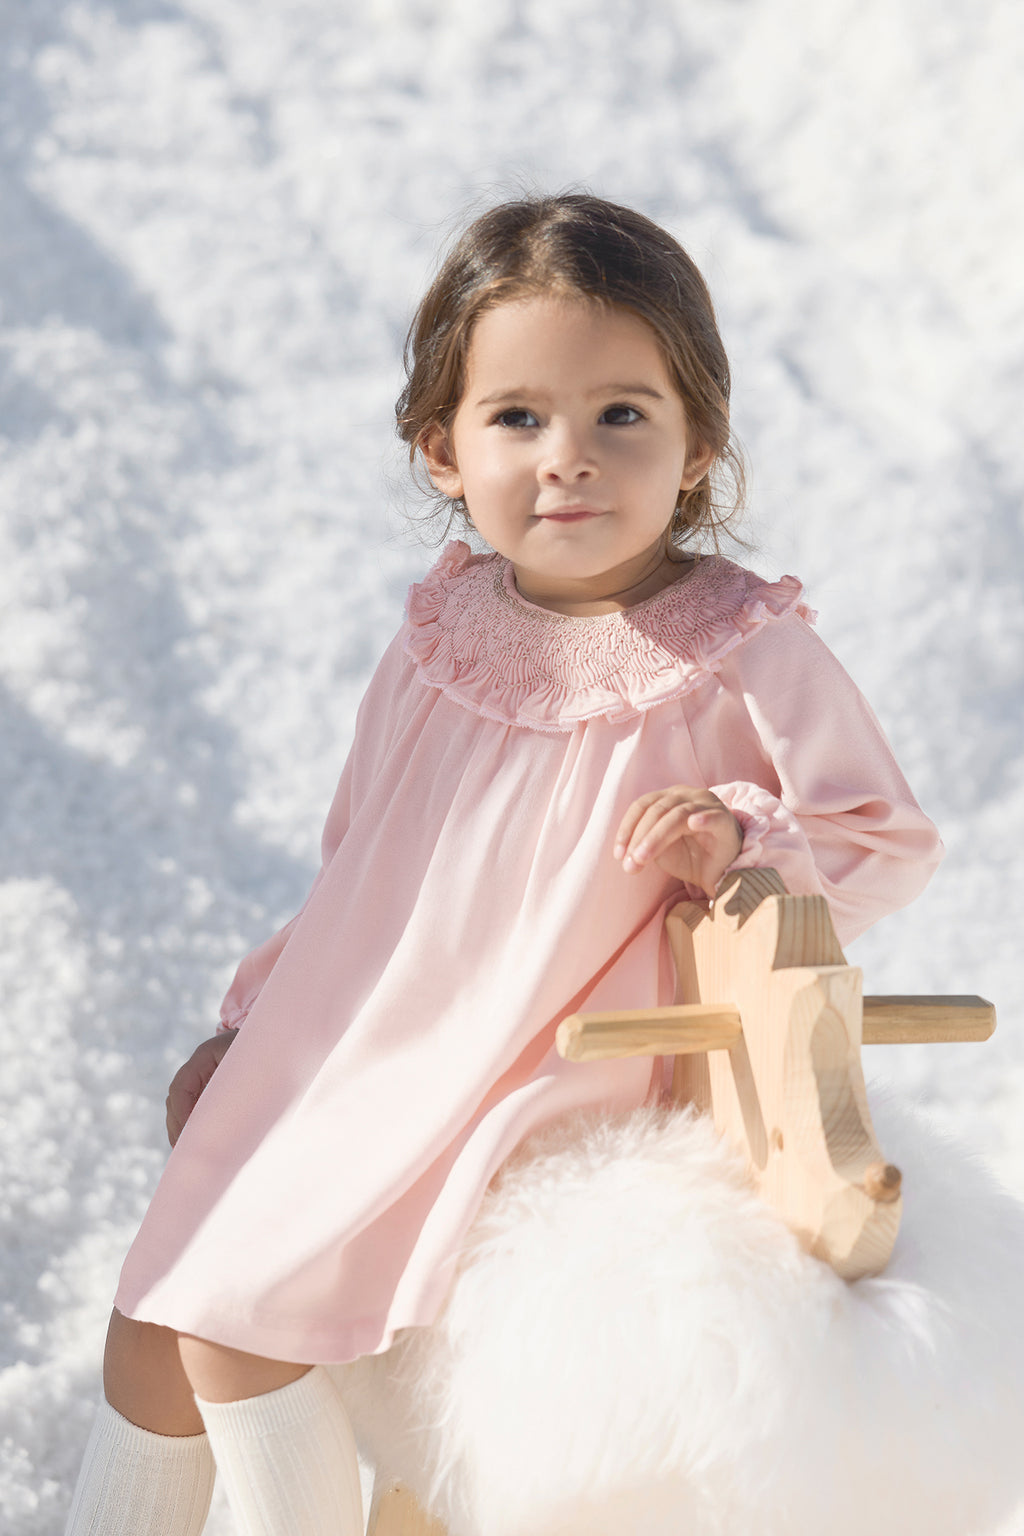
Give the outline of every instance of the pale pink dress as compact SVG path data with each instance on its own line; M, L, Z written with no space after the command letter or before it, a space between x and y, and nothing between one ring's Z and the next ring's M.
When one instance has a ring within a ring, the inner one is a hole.
M431 1322L450 1284L463 1236L497 1167L530 1130L581 1107L632 1108L652 1091L650 1059L568 1065L554 1051L555 1026L570 1012L671 1002L672 976L663 938L663 913L682 888L656 867L628 876L611 856L616 825L635 797L672 784L708 785L734 810L746 834L739 864L775 866L793 892L825 892L842 940L918 894L940 856L936 833L913 799L869 706L810 626L793 577L771 584L718 557L702 559L691 576L622 614L571 619L525 603L504 560L454 543L410 596L407 622L383 658L360 709L355 740L325 827L322 869L299 918L243 961L225 1004L224 1023L244 1025L184 1130L125 1265L116 1301L122 1312L269 1357L332 1363L385 1348L398 1328Z

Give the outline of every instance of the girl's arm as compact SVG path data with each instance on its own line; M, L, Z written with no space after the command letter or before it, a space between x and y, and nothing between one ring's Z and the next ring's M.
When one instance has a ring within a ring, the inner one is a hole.
M394 734L402 725L402 682L407 682L410 668L404 653L404 629L400 631L384 653L358 709L353 743L331 804L321 840L321 865L299 914L243 958L221 1006L217 1034L200 1045L171 1081L167 1099L167 1129L172 1148L199 1098L252 1009L340 847L368 787L374 783Z
M287 943L294 928L320 883L348 828L351 811L352 756L350 755L340 778L324 828L321 841L321 866L300 911L283 927L247 955L242 961L221 1006L218 1033L237 1030L243 1023Z
M735 816L743 832L743 847L730 868L773 866L793 893L822 893L827 897L840 941L848 942L880 917L909 903L926 885L943 854L938 833L915 800L871 708L835 657L802 619L794 615L771 624L725 658L717 679L719 686L690 728L711 790Z
M300 912L275 934L248 954L241 962L221 1007L217 1034L201 1043L176 1073L169 1086L166 1102L166 1121L168 1140L173 1148L196 1104L234 1039L286 945L297 922L319 884L345 833L350 815L350 758L342 774L325 826L321 845L322 863Z
M401 682L409 670L403 648L404 630L400 630L384 653L358 709L353 742L328 814L321 841L322 865L300 911L292 920L243 959L221 1007L219 1030L237 1029L245 1020L341 844L366 789L374 781L400 721L400 710L395 701L401 693Z
M776 868L791 892L826 895L841 942L848 942L877 918L910 902L926 884L943 853L936 829L917 805L873 712L837 660L800 617L792 615L770 624L727 656L714 680L687 701L684 709L694 753L705 775L703 785L678 784L641 797L629 808L619 828L614 851L627 873L653 861L697 892L712 894L725 872L757 866Z
M358 710L354 740L326 820L321 844L322 862L301 910L291 921L247 955L240 964L222 1005L217 1035L202 1043L177 1073L170 1086L167 1102L168 1139L174 1144L197 1101L255 1003L344 838L365 785L373 781L396 724L395 701L399 679L406 667L401 631L385 652Z
M275 934L248 954L241 962L223 1002L216 1034L201 1043L171 1080L166 1100L166 1121L168 1140L173 1148L196 1104L234 1039L286 945L295 926L322 878L341 841L348 824L350 808L350 760L342 774L325 826L321 845L322 863L300 912Z

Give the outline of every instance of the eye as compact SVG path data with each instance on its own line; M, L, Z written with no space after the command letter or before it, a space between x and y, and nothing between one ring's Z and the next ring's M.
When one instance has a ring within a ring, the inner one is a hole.
M632 406L621 404L616 404L607 407L600 417L601 423L616 426L630 425L643 419L642 413Z
M521 429L534 427L538 425L537 419L532 412L523 408L508 408L499 413L493 420L495 425L511 429Z

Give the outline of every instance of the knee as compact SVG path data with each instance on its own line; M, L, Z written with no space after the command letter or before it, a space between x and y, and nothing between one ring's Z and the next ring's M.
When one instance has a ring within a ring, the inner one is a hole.
M108 1327L104 1358L104 1373L111 1372L115 1377L125 1372L135 1376L153 1370L159 1372L180 1368L178 1357L178 1335L172 1329L128 1318L115 1309L112 1313Z
M177 1333L172 1329L127 1318L115 1309L109 1322L103 1365L104 1394L111 1406L133 1423L157 1433L184 1435L198 1433L202 1427L191 1389L181 1365Z

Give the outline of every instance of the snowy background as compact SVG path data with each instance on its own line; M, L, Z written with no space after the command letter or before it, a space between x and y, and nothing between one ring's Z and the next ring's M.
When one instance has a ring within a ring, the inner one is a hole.
M399 619L405 587L434 558L405 518L416 506L390 425L403 333L441 241L473 210L522 186L543 191L578 184L640 207L681 237L711 281L737 380L735 419L752 464L751 564L804 577L826 637L871 698L950 852L928 895L854 949L871 991L978 991L998 1003L1001 1029L989 1045L873 1050L868 1063L980 1149L1024 1197L1024 1048L1017 968L1024 886L1015 840L1024 815L1022 296L1024 12L1008 0L0 0L0 1000L1 1529L13 1536L58 1536L98 1387L98 1360L117 1269L164 1159L162 1103L168 1077L210 1027L238 956L296 909L315 866L318 835L366 677Z

